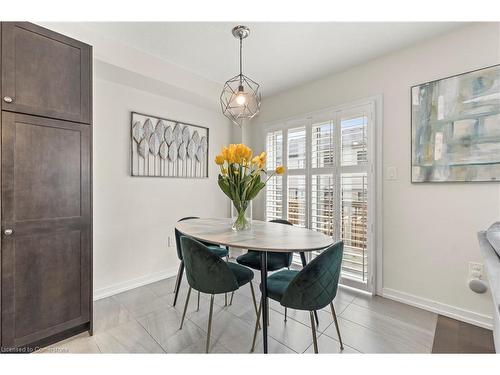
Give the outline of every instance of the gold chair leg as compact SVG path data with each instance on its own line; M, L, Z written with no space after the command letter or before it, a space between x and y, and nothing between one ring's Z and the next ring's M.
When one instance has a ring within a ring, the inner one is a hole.
M341 351L342 350L344 349L343 345L339 328L339 326L335 310L332 302L330 302L330 305L336 328L338 337L339 339Z
M181 324L179 329L181 330L183 326L183 324L185 317L189 301L192 288L190 287L189 286L188 293L186 299L185 305L181 321Z
M212 324L213 308L214 299L214 295L211 295L210 306L209 317L207 333L206 352L207 353L209 353L210 341Z
M314 349L314 353L318 354L318 346L316 334L315 321L314 313L311 311L310 310L310 315L311 325L313 340Z
M200 305L200 293L198 290L197 303L197 310L195 311L199 311Z
M248 283L250 284L251 291L253 303L257 318L257 322L258 330L260 330L260 323L258 317L258 311L255 294L254 289L252 282Z
M260 301L259 306L257 312L257 316L253 339L252 343L251 352L254 352L255 348L256 338L259 324L261 312L262 306L262 301Z

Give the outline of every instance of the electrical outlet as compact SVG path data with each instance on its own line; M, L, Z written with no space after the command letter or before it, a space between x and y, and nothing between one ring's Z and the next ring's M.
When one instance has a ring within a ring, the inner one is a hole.
M469 280L472 279L482 279L483 275L483 264L474 262L469 262Z
M173 241L171 236L168 236L167 241L167 247L173 247Z

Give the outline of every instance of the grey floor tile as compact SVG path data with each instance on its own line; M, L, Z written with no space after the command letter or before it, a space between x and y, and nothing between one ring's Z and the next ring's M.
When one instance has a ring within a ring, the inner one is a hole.
M147 286L137 288L116 295L115 298L121 304L136 318L140 317L155 311L169 308L171 304L167 297L160 297L153 293Z
M206 341L200 340L195 343L181 350L179 353L184 354L201 354L206 353ZM211 343L209 353L212 354L231 354L231 352L221 344L217 343L212 345Z
M173 308L177 311L182 313L185 305L189 287L186 282L186 286L181 286L176 306L172 306L173 300L173 296L167 296L169 306ZM190 298L188 306L188 314L196 310L197 306L198 292L193 289L191 292ZM208 310L209 306L210 296L204 293L200 293L200 310ZM215 305L224 306L224 293L219 295L215 295L214 303ZM228 303L230 296L228 293Z
M205 348L210 296L201 293L199 311L197 311L197 293L193 289L183 329L179 330L180 321L189 285L184 277L176 308L172 307L175 278L170 278L94 302L94 337L82 334L43 349L36 353L158 353L205 353ZM343 353L428 353L431 349L437 318L435 314L380 297L374 297L345 288L339 288L334 304L339 318L341 332L345 348ZM245 285L234 293L233 305L225 306L224 295L215 296L213 324L210 353L250 353L256 317L249 286ZM284 307L277 302L270 300L269 353L313 353L309 313L304 311L288 310L288 321L284 323ZM320 353L340 353L337 335L329 307L319 311L318 343ZM260 300L259 281L261 273L257 272L254 281L257 300ZM262 353L262 335L258 331L255 353Z
M363 326L342 318L341 316L339 319L340 330L342 338L344 344L349 346L363 353L430 353L430 351L422 347L408 344L408 343L381 332L374 331ZM337 339L337 333L334 324L331 324L324 333L326 335L333 339Z
M286 346L269 336L268 339L268 353L277 354L298 354L293 350ZM259 354L263 354L263 346L262 333L263 332L259 331L256 340L256 344L255 348L254 353Z
M214 305L213 322L211 340L213 345L221 344L233 353L250 353L251 345L253 336L255 320L247 322L237 317L231 313L230 307L218 306ZM194 312L190 315L189 319L195 323L199 328L206 332L208 327L208 308L198 312ZM293 351L276 341L271 337L269 337L269 352L276 353L288 353ZM258 339L256 347L256 352L261 351L261 339Z
M106 330L122 324L133 319L132 315L128 311L125 307L120 304L114 297L108 297L94 302L94 334L97 334Z
M287 319L291 319L301 323L306 326L310 328L311 326L309 311L291 309L287 309ZM319 324L317 328L319 332L323 332L330 324L333 320L332 316L330 312L326 310L317 311L318 316ZM280 321L284 322L284 318L285 308L276 301L270 300L270 308L280 316L271 314L271 319L276 319ZM344 308L348 306L346 305Z
M292 319L288 319L285 323L282 315L271 310L270 313L270 324L268 330L269 336L298 353L302 353L312 342L312 335L311 328Z
M337 292L336 299L341 300L345 303L351 303L357 297L362 296L367 294L367 293L360 291L347 287L340 285L338 286Z
M239 290L235 292L232 304L227 306L227 311L241 319L249 323L254 324L256 320L256 313L254 305L251 297L244 295ZM223 299L218 300L218 305L224 307Z
M169 295L173 295L176 278L177 277L172 277L166 279L155 282L147 285L148 288L152 291L158 296L161 297ZM183 282L186 283L186 281L184 278Z
M339 342L323 334L318 337L318 353L321 354L361 354L360 352L351 347L344 344L344 350L340 349L340 345ZM303 353L314 354L314 348L312 343Z
M355 304L351 304L342 314L343 318L378 332L390 335L401 341L405 342L409 345L415 347L415 350L419 352L426 349L431 350L434 336L434 330L429 330L421 327L411 322L393 318L387 315L383 314L367 309Z
M360 295L354 299L352 303L398 320L412 324L428 331L434 333L437 322L437 314L392 300L378 296Z
M94 337L91 336L87 333L83 333L73 337L44 348L35 353L46 354L90 354L101 353Z
M169 309L151 313L138 319L139 322L146 330L162 347L168 353L176 353L181 352L189 347L191 347L199 341L205 340L206 336L205 332L190 321L186 319L181 330L179 330L182 314L171 308Z
M137 321L132 321L95 335L94 337L99 348L104 353L165 353L161 347Z

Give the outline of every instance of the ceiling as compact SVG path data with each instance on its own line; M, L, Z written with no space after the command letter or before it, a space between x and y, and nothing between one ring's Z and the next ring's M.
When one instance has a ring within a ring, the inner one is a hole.
M251 36L243 41L243 73L260 83L263 95L267 96L348 68L465 25L464 23L441 22L434 23L426 22L370 23L342 22L320 23L243 23L251 28ZM238 73L238 43L231 33L231 28L238 23L194 22L90 22L82 25L102 34L186 69L207 79L221 84Z

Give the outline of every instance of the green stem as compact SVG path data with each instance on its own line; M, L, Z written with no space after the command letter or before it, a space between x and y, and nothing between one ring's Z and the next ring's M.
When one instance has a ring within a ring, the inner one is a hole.
M233 203L233 204L237 212L237 217L234 223L233 228L235 230L243 230L248 229L249 225L248 221L246 217L246 210L248 207L249 202L241 202L241 207L237 207L237 205Z

